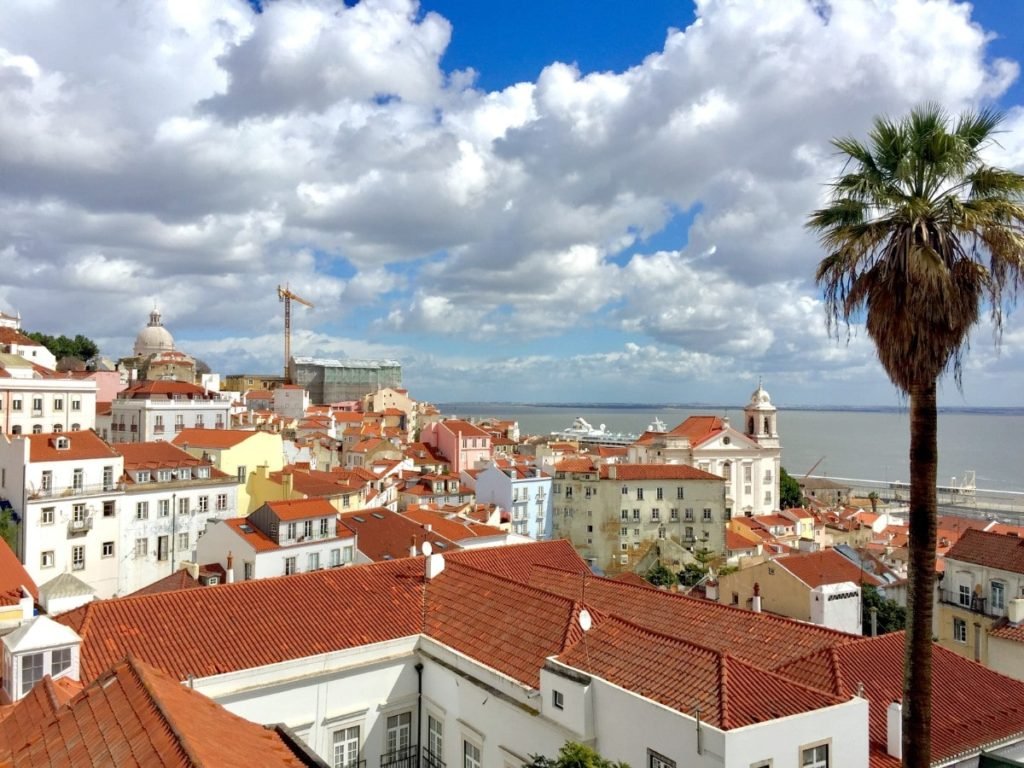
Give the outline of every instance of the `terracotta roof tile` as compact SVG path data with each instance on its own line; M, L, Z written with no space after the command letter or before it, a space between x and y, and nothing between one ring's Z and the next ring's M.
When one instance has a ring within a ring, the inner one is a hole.
M578 473L591 473L595 471L595 466L591 459L585 458L572 457L570 458L565 458L555 464L555 472Z
M615 479L622 481L653 480L705 480L722 481L721 477L688 465L678 464L616 464L601 466L601 479L611 478L614 474Z
M456 543L465 539L494 536L506 536L505 531L498 528L462 518L451 518L439 513L416 509L407 509L401 515L420 525L429 525L434 532Z
M818 552L804 553L778 558L775 562L785 568L812 589L823 585L850 582L857 584L870 584L876 586L883 584L882 580L862 569L850 560L831 549L827 549Z
M423 525L384 508L374 508L341 514L339 518L342 524L358 537L358 550L364 555L374 561L405 558L410 557L410 550L413 546L418 551L424 541L429 541L437 552L453 552L459 548L457 544L436 532L428 532Z
M974 529L967 529L945 555L947 559L954 560L1017 573L1024 574L1024 539L1011 534L992 533Z
M291 521L304 520L319 517L333 517L337 516L337 511L327 499L314 498L294 500L266 502L265 506L280 520Z
M34 581L16 555L4 539L0 539L0 593L5 594L9 593L16 594L20 597L20 587L24 586L30 593L34 601L39 600L38 588Z
M692 446L696 446L704 442L723 430L725 426L723 421L720 417L712 416L691 416L668 433L670 436L687 438Z
M30 462L40 462L67 461L75 460L117 458L118 454L96 434L90 431L79 431L75 432L45 433L22 435L30 441ZM65 449L57 449L57 440L65 438L69 447Z
M250 430L202 429L186 428L177 434L172 442L176 446L182 447L186 446L205 449L227 449L235 446L255 435L264 433Z

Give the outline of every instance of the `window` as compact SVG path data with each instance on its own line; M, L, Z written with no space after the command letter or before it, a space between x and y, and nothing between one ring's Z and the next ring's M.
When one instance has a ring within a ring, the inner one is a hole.
M564 710L564 696L560 691L554 690L552 693L552 703L553 707L560 710Z
M629 490L627 485L623 485L622 488L622 495L628 495Z
M115 514L115 501L103 501L103 517L113 517Z
M722 464L722 476L727 482L731 482L732 478L732 466L731 462L727 461Z
M679 508L672 508L670 511L670 521L675 522L679 521Z
M313 535L314 522L311 520L307 520L303 522L303 536L308 538Z
M822 744L816 746L803 749L801 755L801 768L828 768L829 764L829 744Z
M135 540L134 553L135 558L142 558L146 556L148 552L148 538L138 538Z
M32 409L34 413L41 413L43 406L43 399L40 397L34 397L32 400Z
M44 470L41 474L41 489L44 491L51 491L53 486L52 481L52 470Z
M629 517L629 512L627 509L623 509L622 511L621 509L621 520L624 521L628 521Z
M405 712L388 716L386 721L385 748L385 753L400 753L408 749L411 743L411 712Z
M32 426L32 433L34 434L38 434L42 433L42 427L40 424L36 424Z
M1001 610L1005 609L1005 583L998 581L991 581L991 606L992 610Z
M83 570L85 567L85 549L84 545L77 545L72 547L72 570Z
M54 551L45 551L41 552L41 560L40 564L41 568L46 568L53 567L54 563Z
M744 470L743 475L745 484L752 482L752 466L748 464L743 467Z
M158 481L163 482L169 482L172 478L172 474L171 470L163 469L158 471L157 476Z
M158 502L158 517L168 517L170 513L170 508L171 500L167 499L159 499Z
M711 522L713 518L712 517L712 509L708 508L703 508L703 522Z
M967 625L966 621L958 618L953 618L953 637L956 642L966 644L967 642Z
M329 532L329 518L324 518L320 520L319 529L319 534L322 538L328 536Z
M961 584L959 586L959 605L966 607L970 607L971 603L971 585Z
M71 648L67 647L54 649L51 653L51 677L55 677L64 671L70 668L71 664Z
M147 483L151 481L152 477L151 472L147 470L148 471L138 471L136 474L136 482L141 483Z
M74 432L80 431L81 427L79 423L76 422L71 424L70 429L73 433ZM106 433L106 430L104 430L104 437Z
M14 411L19 411L19 412L23 410L23 400L19 397L17 397L12 400L12 405L11 410Z
M228 506L228 498L227 494L218 494L216 498L216 509L219 511L223 511L227 510Z
M428 756L440 759L443 753L443 722L431 715L428 715L427 730L427 738Z
M198 511L201 513L207 513L209 510L209 496L199 496L198 499Z
M64 407L64 403L63 398L54 398L53 405L53 411L63 411Z
M177 549L182 552L187 552L190 548L190 536L188 532L178 533Z
M626 527L621 527L620 531L620 535L624 537L628 535L628 530L630 530Z
M297 569L296 562L296 556L285 558L285 567L284 569L285 575L290 575L296 573Z
M237 483L245 483L247 479L247 468L244 464L237 467Z
M481 768L481 751L478 746L468 741L464 741L464 753L463 768Z
M21 658L21 690L23 695L28 693L43 676L43 653L38 653L34 654L27 654Z
M71 399L71 411L81 411L81 400L76 398Z
M660 522L660 510L657 508L653 508L651 511L651 518L652 522Z
M72 521L75 523L81 523L85 521L86 515L86 504L74 504L72 508Z
M352 726L334 731L332 735L333 749L333 768L354 768L357 764L359 756L359 726Z
M157 536L157 561L167 561L169 554L169 536L165 535Z
M644 489L642 488L637 488L637 492L636 497L637 500L643 500L644 496Z
M676 762L650 749L648 751L648 768L676 768Z
M46 507L41 509L41 519L40 521L42 525L48 525L53 524L54 520L54 514L55 510L54 507Z
M104 491L113 489L113 466L103 466L102 481Z
M308 553L308 570L311 571L318 570L320 567L319 557L319 553Z
M338 567L341 563L341 552L340 548L335 548L330 551L330 556L329 563L331 567Z
M633 512L633 520L635 521L639 521L640 519L640 509L634 509Z
M189 512L189 500L186 496L186 498L180 498L178 501L178 515L187 515Z
M628 543L624 542L620 544L620 549L623 551L628 551Z
M685 538L688 540L694 540L694 530L692 526L685 526Z
M286 529L286 538L291 539L295 539L297 536L297 524L293 522L287 524Z
M694 520L694 512L693 508L686 508L684 514L684 519L689 522Z
M350 545L342 548L342 563L349 563L353 562L354 551L354 547Z
M243 576L244 580L252 580L254 577L254 564L250 561L245 561L243 568L244 574Z
M148 501L141 501L136 503L136 520L143 520L148 519L149 515L148 505Z

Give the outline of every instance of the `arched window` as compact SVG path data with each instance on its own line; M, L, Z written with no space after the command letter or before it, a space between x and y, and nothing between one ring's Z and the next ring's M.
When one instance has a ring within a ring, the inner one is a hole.
M763 420L763 429L764 433L769 434L771 433L770 426L770 422L769 417L765 416Z
M12 434L17 435L23 434L22 433L22 429L21 425L14 425L11 430Z
M755 425L754 418L750 417L748 421L748 434L754 434L755 429Z
M71 426L71 431L80 431L80 424L78 423L72 423Z
M63 430L63 425L61 424L54 424L52 430L55 433L62 432Z
M38 424L34 424L32 428L32 433L34 434L38 434L42 433L42 426Z

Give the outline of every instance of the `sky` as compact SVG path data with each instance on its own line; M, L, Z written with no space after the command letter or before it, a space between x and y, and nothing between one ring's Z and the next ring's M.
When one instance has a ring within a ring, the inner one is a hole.
M744 404L760 378L778 405L897 405L904 402L886 378L861 327L831 338L813 272L823 253L803 225L841 166L829 142L834 136L865 136L874 115L899 115L928 100L953 111L993 107L1005 112L1004 131L985 159L1024 172L1024 3L989 0L971 5L944 0L676 0L483 3L473 0L262 0L203 0L124 3L117 0L5 0L0 52L0 311L20 313L25 329L91 336L110 357L124 356L155 305L181 348L223 374L281 370L283 313L275 291L281 283L316 306L293 308L294 355L399 359L412 396L431 401L606 402ZM977 407L1024 406L1024 311L1023 305L1007 317L998 349L987 321L973 333L961 391L944 380L939 404Z

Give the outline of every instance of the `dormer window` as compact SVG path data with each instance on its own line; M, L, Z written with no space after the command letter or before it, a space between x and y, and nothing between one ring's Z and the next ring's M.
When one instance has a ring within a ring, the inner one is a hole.
M61 436L59 437L55 437L53 441L56 450L70 450L70 439L66 437Z
M197 470L197 477L203 479L210 478L210 469L207 467L198 467Z
M143 483L147 483L151 481L151 472L148 470L141 470L136 472L136 482Z
M161 482L169 482L172 478L172 474L170 470L159 470L158 475L158 480Z

